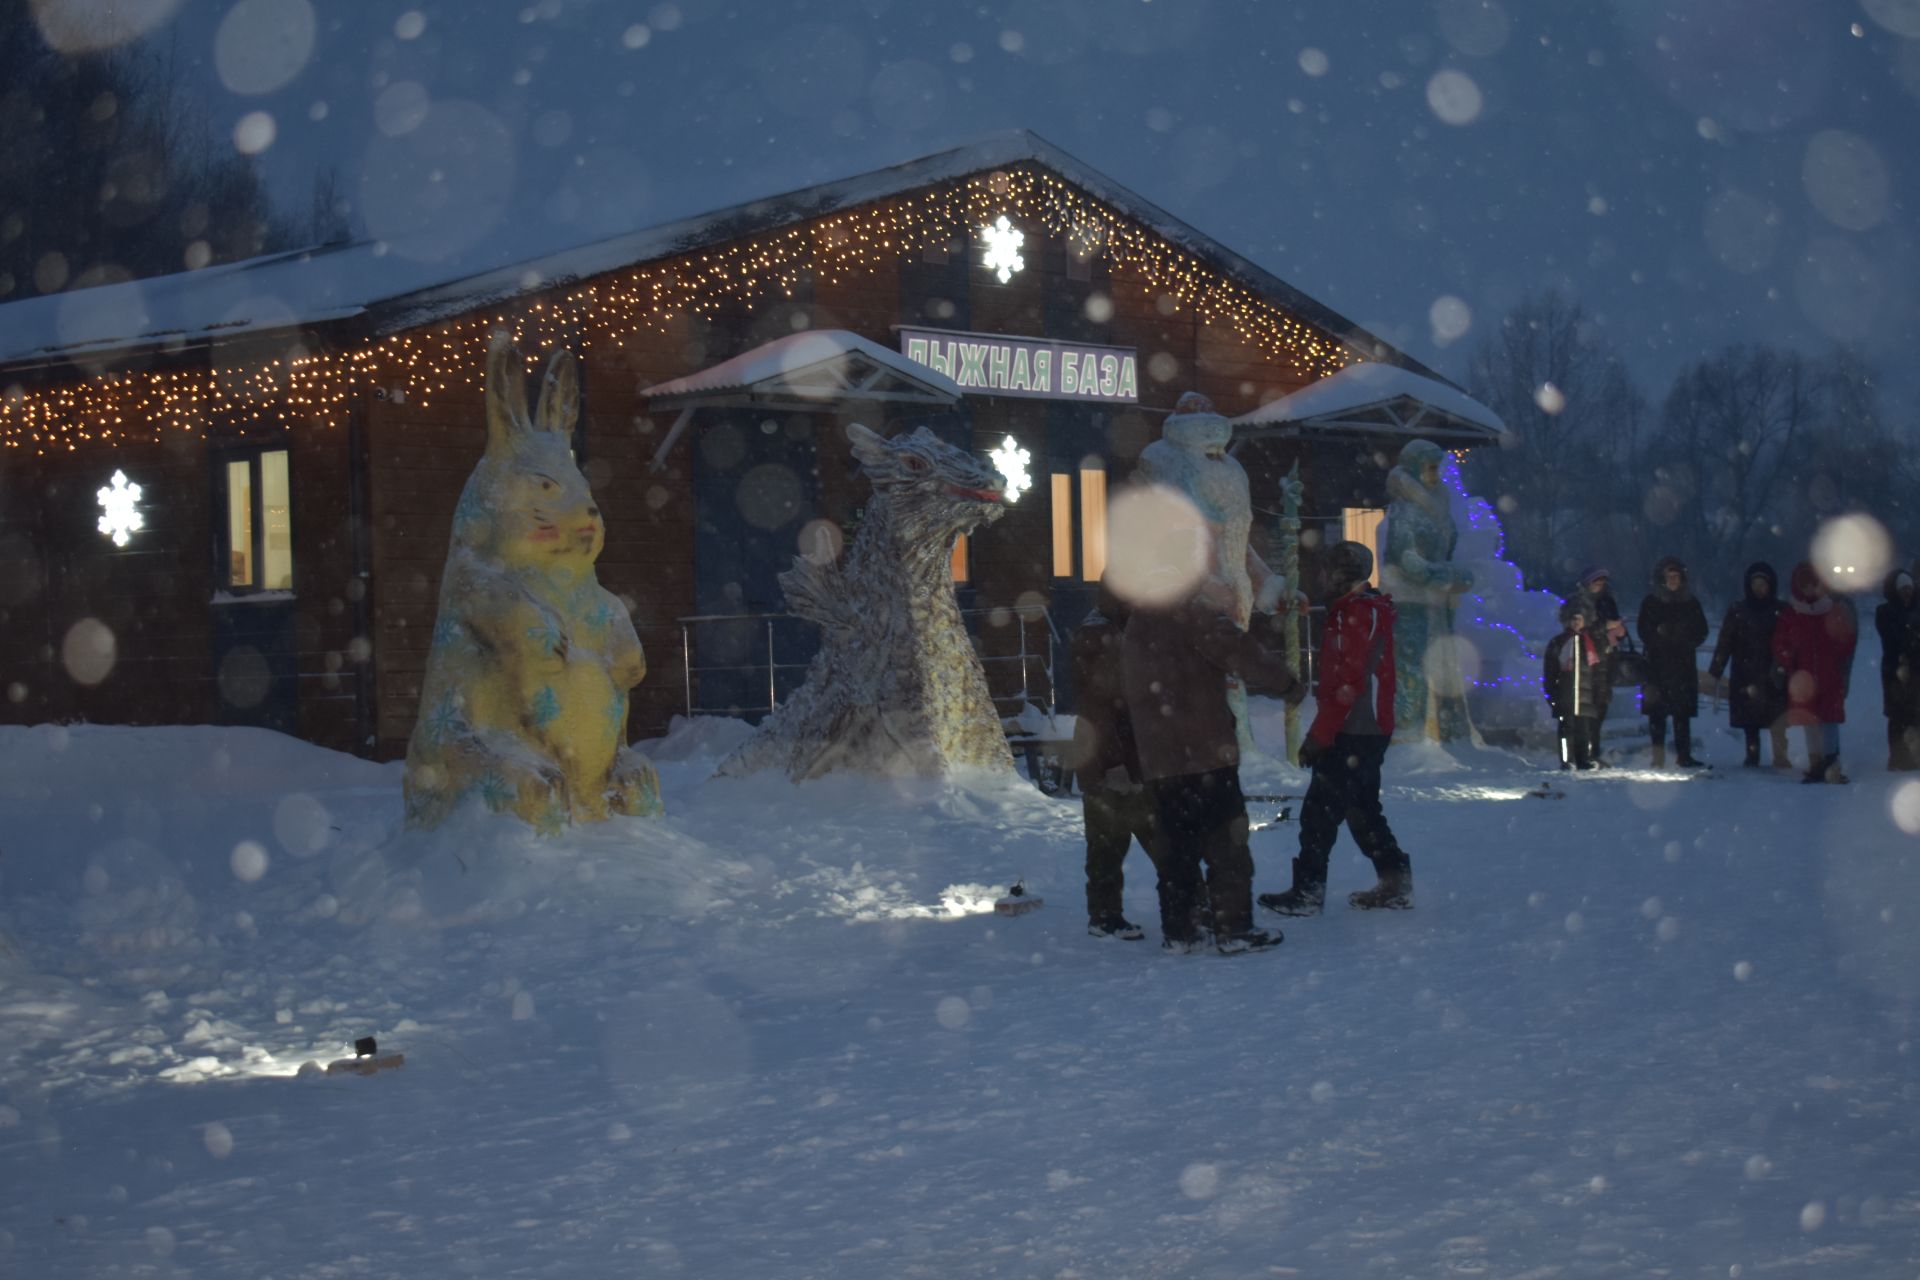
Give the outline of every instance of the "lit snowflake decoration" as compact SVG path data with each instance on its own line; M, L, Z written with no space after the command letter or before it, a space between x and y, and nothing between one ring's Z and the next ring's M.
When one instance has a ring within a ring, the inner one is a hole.
M144 518L136 507L142 495L141 485L131 483L122 471L116 470L109 485L97 489L97 499L103 513L97 524L99 532L110 537L116 546L126 546L132 533L140 531L144 526Z
M992 224L981 229L981 235L987 249L981 265L995 271L1000 283L1007 283L1013 274L1025 268L1024 258L1018 251L1024 241L1024 233L1011 225L1004 213Z
M999 448L989 452L988 457L996 469L1006 481L1004 492L1006 500L1010 504L1017 501L1021 494L1031 487L1032 482L1029 470L1030 453L1019 445L1012 436L1008 434Z

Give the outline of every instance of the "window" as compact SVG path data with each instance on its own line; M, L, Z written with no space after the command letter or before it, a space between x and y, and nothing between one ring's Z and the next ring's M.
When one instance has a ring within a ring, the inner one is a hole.
M1375 565L1369 580L1375 588L1380 584L1379 567L1380 549L1377 541L1380 528L1385 519L1386 513L1384 509L1361 508L1344 508L1342 515L1342 540L1360 543L1375 552Z
M951 558L951 569L952 581L957 584L967 584L970 580L969 555L969 539L967 534L961 534L956 537Z
M1084 581L1097 582L1103 576L1107 559L1108 522L1107 517L1107 479L1104 460L1090 457L1080 463L1081 575Z
M220 468L221 492L215 500L224 503L224 519L215 521L220 537L218 576L219 590L244 593L265 590L290 591L293 587L289 453L282 448L229 457Z
M1055 472L1050 475L1053 576L1071 578L1074 571L1073 542L1073 493L1072 478L1068 473Z

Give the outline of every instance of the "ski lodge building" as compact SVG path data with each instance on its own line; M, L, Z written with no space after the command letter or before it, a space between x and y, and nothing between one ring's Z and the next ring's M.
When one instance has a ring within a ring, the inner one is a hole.
M1384 477L1404 440L1418 434L1457 449L1497 439L1500 422L1456 388L1330 309L1032 135L1023 132L463 279L427 279L376 243L340 245L0 305L0 723L251 723L378 759L402 756L414 721L456 501L486 438L480 386L491 332L511 329L531 369L556 344L581 355L584 401L575 447L608 526L599 579L630 603L650 671L633 696L629 735L656 736L684 710L762 712L801 677L813 640L785 611L776 577L801 549L841 546L867 498L842 430L852 420L885 432L921 423L983 455L1012 441L1029 455L1034 487L999 521L957 547L952 568L997 696L1045 704L1056 696L1047 655L1086 611L1105 561L1106 503L1181 392L1200 390L1238 422L1235 451L1252 476L1256 546L1272 537L1280 476L1299 461L1309 517L1366 537L1384 504Z

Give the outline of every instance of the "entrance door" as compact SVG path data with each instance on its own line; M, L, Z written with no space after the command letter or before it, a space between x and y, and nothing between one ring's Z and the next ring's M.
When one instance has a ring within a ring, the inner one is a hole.
M698 616L713 619L692 625L695 710L760 719L799 684L819 641L814 625L784 616L788 606L777 580L799 551L802 527L818 513L815 417L805 414L710 410L694 444L693 480L696 517L695 594Z
M221 451L214 455L214 532L213 658L216 682L215 717L217 723L251 725L292 733L297 732L297 678L290 452L284 447L256 447Z

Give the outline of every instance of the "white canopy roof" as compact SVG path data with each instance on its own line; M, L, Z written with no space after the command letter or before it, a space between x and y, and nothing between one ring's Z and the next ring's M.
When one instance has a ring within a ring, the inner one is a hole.
M1238 433L1256 435L1289 435L1335 431L1428 437L1438 442L1491 443L1504 437L1507 429L1497 414L1456 388L1394 365L1369 362L1354 364L1233 420Z
M858 335L844 330L804 331L775 340L699 372L651 386L641 393L656 407L694 407L818 408L835 401L890 402L945 407L959 402L962 392L950 378Z

